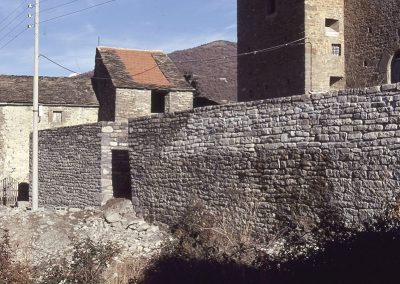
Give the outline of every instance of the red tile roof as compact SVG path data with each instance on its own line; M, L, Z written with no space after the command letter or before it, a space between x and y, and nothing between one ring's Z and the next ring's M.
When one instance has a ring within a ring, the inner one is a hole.
M102 61L110 76L115 87L120 88L162 89L171 90L193 90L189 84L185 80L183 75L167 55L159 51L147 51L105 47L97 47L97 59Z
M133 81L142 84L152 84L162 86L172 86L171 84L164 75L161 71L157 63L153 57L153 54L162 54L158 52L146 51L131 50L115 49L114 51L124 64L127 72L131 75Z

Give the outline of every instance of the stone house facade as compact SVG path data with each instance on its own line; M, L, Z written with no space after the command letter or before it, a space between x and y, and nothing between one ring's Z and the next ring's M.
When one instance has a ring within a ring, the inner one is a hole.
M0 81L0 179L11 177L20 183L29 183L29 137L32 130L32 86L33 78L29 76L6 76L2 75ZM41 77L39 81L40 95L39 101L40 107L40 118L39 129L45 129L52 128L97 122L98 110L98 102L91 86L90 74L84 74L73 78Z
M249 53L238 58L238 101L245 101L302 94L311 91L321 91L370 86L400 81L400 20L399 16L400 8L397 0L367 0L363 1L349 0L329 0L325 1L309 0L294 1L286 0L256 0L252 1L238 0L238 54ZM276 49L264 51L270 47L277 47Z
M186 81L175 65L167 55L158 51L149 51L104 47L98 47L96 51L96 63L93 79L93 86L97 96L100 105L99 114L99 121L126 121L130 118L150 115L156 113L165 113L188 110L193 108L193 89Z
M128 145L128 118L132 118L193 110L193 89L186 81L183 75L167 55L158 51L146 51L104 47L98 47L96 51L96 63L94 72L91 79L93 90L96 95L99 105L95 123L64 127L56 129L48 129L39 132L39 201L41 206L52 207L70 207L99 206L106 203L109 199L115 197L131 199L132 195L130 181Z

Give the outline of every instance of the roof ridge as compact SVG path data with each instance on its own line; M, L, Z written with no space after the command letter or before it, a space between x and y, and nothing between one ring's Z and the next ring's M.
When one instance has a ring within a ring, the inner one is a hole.
M143 52L156 53L161 53L165 54L165 52L161 50L153 50L137 49L126 48L118 47L102 46L97 46L98 49L113 49L118 50L135 51Z

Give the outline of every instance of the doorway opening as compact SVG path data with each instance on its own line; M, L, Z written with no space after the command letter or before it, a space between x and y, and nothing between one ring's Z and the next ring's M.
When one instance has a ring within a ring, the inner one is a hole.
M112 174L113 196L115 198L123 198L127 199L132 200L132 194L130 178L129 154L128 150L112 150Z

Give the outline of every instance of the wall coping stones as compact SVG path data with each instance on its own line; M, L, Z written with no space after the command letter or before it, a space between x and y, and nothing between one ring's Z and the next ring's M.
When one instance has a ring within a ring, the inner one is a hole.
M306 94L286 97L274 98L262 100L244 102L232 103L221 105L216 105L197 108L190 110L170 113L152 114L147 116L129 119L128 123L135 121L137 122L151 120L157 117L162 118L174 117L180 114L188 114L193 113L212 112L218 110L224 111L225 110L232 110L235 108L240 108L245 107L249 108L270 104L272 105L287 104L298 102L309 102L317 100L333 98L337 98L339 102L343 102L343 97L347 96L351 96L374 95L379 96L383 95L382 92L395 92L400 90L400 83L395 84L385 84L378 86L373 86L365 88L354 88L335 91L323 92L310 92Z

